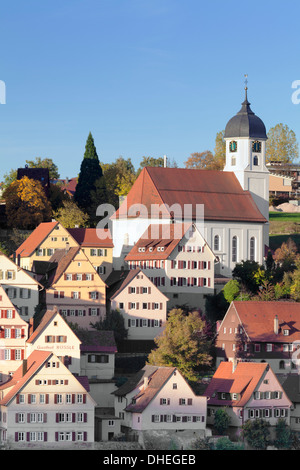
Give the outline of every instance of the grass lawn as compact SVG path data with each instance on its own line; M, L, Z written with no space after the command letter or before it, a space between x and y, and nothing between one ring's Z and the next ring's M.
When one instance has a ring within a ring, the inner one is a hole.
M269 216L270 221L279 222L293 222L297 223L298 221L300 224L300 212L291 213L279 212L271 212L270 211Z
M281 246L282 243L287 241L288 238L292 238L298 247L298 251L300 251L300 213L270 212L269 216L270 224L270 248L274 250Z

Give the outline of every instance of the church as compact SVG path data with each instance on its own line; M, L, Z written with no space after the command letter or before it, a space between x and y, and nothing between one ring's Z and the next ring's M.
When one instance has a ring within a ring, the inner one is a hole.
M145 167L140 174L123 202L111 218L114 249L114 269L128 268L125 259L150 225L190 222L196 225L205 241L215 256L214 268L216 276L230 278L235 264L245 260L253 260L262 264L269 244L269 174L265 161L267 136L264 122L251 110L247 94L247 87L245 87L245 97L240 111L229 120L225 128L224 139L226 143L226 163L223 171L159 167Z

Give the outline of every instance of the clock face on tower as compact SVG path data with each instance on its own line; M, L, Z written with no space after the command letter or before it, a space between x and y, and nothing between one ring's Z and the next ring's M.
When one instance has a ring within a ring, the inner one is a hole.
M229 144L230 153L231 152L236 152L237 150L237 142L235 141L231 141Z
M254 141L252 144L252 151L255 152L260 153L261 151L261 142L257 141Z

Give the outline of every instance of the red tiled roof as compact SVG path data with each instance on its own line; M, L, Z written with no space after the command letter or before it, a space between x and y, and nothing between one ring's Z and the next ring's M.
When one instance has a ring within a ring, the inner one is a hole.
M57 220L53 222L49 222L41 223L18 248L16 251L16 256L26 257L31 255L43 241L51 232L58 223Z
M191 227L193 223L181 223L170 224L151 224L133 247L130 252L125 258L126 261L130 261L149 260L153 259L158 260L163 259L167 259L183 237ZM163 246L163 251L160 250ZM158 246L160 251L157 250Z
M14 373L12 379L0 386L0 391L10 387L14 386L0 402L0 405L8 405L10 401L22 388L48 359L53 353L48 351L36 350L30 354L27 360L27 372L23 375L23 363Z
M68 228L67 230L74 239L79 244L83 247L92 247L96 246L103 247L112 248L113 244L111 234L109 229L89 228Z
M129 217L127 209L136 204L141 204L147 208L149 218L151 214L151 204L166 205L166 209L162 217L171 217L168 208L177 204L178 208L174 210L174 215L183 218L185 211L185 205L192 205L192 217L196 217L196 206L204 204L204 220L219 220L257 222L263 223L267 221L261 214L248 191L244 191L234 173L212 170L200 170L176 168L146 167L141 172L120 208L116 211L112 218L122 218ZM130 217L137 217L134 213Z
M225 406L231 404L235 406L245 406L252 396L261 378L269 366L267 363L245 362L240 362L239 361L233 373L233 362L221 362L211 381L205 391L203 395L209 397L208 405L220 405ZM242 395L238 400L229 400L219 399L217 393L237 393Z
M63 274L73 259L80 249L78 245L77 247L72 247L67 250L63 249L56 250L49 260L49 264L53 263L57 263L57 266L49 276L48 282L48 286L51 286L57 282Z
M265 301L258 302L254 301L234 301L231 306L235 309L244 328L251 341L264 342L283 342L285 343L300 340L300 303L296 302L274 301L267 302ZM278 316L279 330L278 334L274 334L274 319L276 314ZM289 330L289 335L284 335L283 330Z

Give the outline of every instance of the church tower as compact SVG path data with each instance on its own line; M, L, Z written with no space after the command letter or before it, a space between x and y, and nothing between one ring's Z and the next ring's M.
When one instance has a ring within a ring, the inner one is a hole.
M245 99L239 112L232 118L228 122L225 129L224 139L226 142L226 162L224 170L234 172L243 189L250 192L258 208L263 216L269 221L269 172L266 166L266 142L267 138L265 125L261 119L253 113L250 107L247 96L247 85L245 88ZM268 223L264 235L264 242L268 246Z

